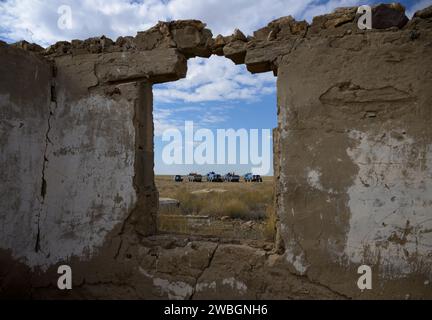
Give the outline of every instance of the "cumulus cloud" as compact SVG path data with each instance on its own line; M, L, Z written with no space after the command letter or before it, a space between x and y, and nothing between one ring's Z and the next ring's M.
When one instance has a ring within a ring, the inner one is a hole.
M148 29L160 20L168 20L166 6L162 1L154 0L138 2L123 0L9 0L0 2L0 16L2 28L2 37L18 41L23 39L28 41L35 42L43 46L47 46L61 40L84 39L90 37L105 35L114 39L121 35L135 35L137 31ZM58 27L58 21L60 17L58 10L63 5L70 6L72 13L72 29L62 29Z
M172 116L174 112L174 111L170 109L165 109L159 108L155 110L153 122L154 122L154 132L156 136L162 136L163 132L172 128L178 127L182 124L178 121L173 119Z
M214 56L209 59L198 58L189 60L187 77L179 81L155 87L154 91L155 99L162 102L172 102L180 100L187 102L221 101L230 100L256 100L261 94L272 94L275 90L275 77L270 73L252 75L247 72L244 66L236 66L231 61L224 58Z
M186 121L193 121L195 129L206 128L216 128L221 124L226 122L229 117L229 112L232 107L228 105L221 105L208 107L204 105L202 105L179 107L176 105L170 104L162 106L156 104L154 111L155 136L158 137L162 136L164 132L171 129L176 129L183 130Z
M233 107L229 103L258 101L264 95L273 94L276 90L276 79L272 73L253 75L249 74L244 66L236 66L231 61L221 57L214 56L209 59L198 58L189 60L187 77L176 82L154 86L155 116L159 121L155 121L156 135L160 135L166 128L183 126L182 122L175 119L192 120L208 127L223 123L227 120L229 111ZM169 108L171 115L160 119L159 112L165 113L165 108ZM204 105L209 102L217 102L218 106L213 104L209 108Z

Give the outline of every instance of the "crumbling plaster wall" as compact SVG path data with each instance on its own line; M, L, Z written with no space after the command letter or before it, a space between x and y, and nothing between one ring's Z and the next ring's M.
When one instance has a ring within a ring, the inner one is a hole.
M47 147L47 134L49 130L49 119L51 106L51 89L52 73L50 64L34 54L6 46L0 46L0 112L1 116L0 153L1 164L0 179L0 249L11 250L15 258L32 259L29 255L34 252L38 241L38 230L39 218L43 210L42 205L43 169L45 165L44 154Z
M74 285L100 283L116 276L113 272L116 268L116 258L125 238L131 235L147 236L156 233L156 215L158 207L158 194L154 184L153 117L152 84L179 79L186 74L186 58L174 48L155 49L144 52L136 50L124 51L121 46L111 52L103 52L86 43L86 49L69 54L58 43L59 51L47 56L38 46L21 42L11 46L0 43L2 59L2 112L5 116L1 127L5 134L2 143L2 173L4 177L1 218L2 224L0 283L0 294L9 297L39 296L32 290L56 287L54 279L58 265L69 264L74 271ZM11 191L15 192L14 197L5 196ZM120 273L125 271L119 266Z
M280 231L285 247L285 257L295 271L348 296L357 297L375 297L379 295L398 298L431 296L432 258L431 208L432 202L432 146L431 141L432 55L430 22L415 20L402 30L395 29L389 32L377 31L358 33L355 25L344 25L345 32L316 37L312 34L297 45L278 65L279 149L278 209L280 220ZM357 286L357 268L365 264L372 267L374 290L361 293ZM418 28L425 23L427 29Z
M46 49L24 42L13 45L31 52L22 51L0 43L1 57L15 64L2 64L2 111L7 121L2 121L2 170L6 183L3 191L16 190L15 197L2 198L1 271L1 294L10 296L11 288L27 292L30 297L127 298L281 298L430 298L431 252L430 212L431 156L430 108L432 7L419 11L409 23L400 4L374 7L374 30L362 31L357 28L356 8L344 8L327 15L316 17L311 25L286 17L274 21L248 38L237 29L232 36L214 38L202 22L191 20L162 23L134 37L121 37L114 42L105 37L58 43ZM157 191L154 185L153 154L152 84L180 79L186 75L187 59L195 56L208 57L213 54L225 56L237 64L245 64L252 73L272 71L278 76L278 127L274 132L276 210L278 229L275 250L261 245L230 242L226 240L165 236L148 237L156 232ZM74 289L70 294L56 290L56 266L63 263L71 265L74 271ZM371 264L374 272L374 290L362 292L356 287L359 264ZM25 149L21 144L31 138L36 140ZM28 89L25 94L16 89L21 86Z
M137 233L145 235L154 233L158 199L153 173L153 129L151 84L144 78L130 83L104 84L112 78L104 74L104 62L98 64L100 56L59 57L49 62L31 53L7 46L1 46L2 64L2 133L2 208L1 212L2 226L0 247L2 251L2 274L7 275L15 266L7 262L9 256L26 267L18 270L24 274L45 274L60 264L70 264L76 256L82 261L91 260L110 239L126 231L131 224ZM93 71L99 67L101 76ZM30 279L26 286L34 285Z

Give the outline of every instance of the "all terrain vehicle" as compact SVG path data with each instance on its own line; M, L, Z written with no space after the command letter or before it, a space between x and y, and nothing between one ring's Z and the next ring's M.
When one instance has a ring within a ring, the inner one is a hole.
M191 182L202 182L202 175L195 173L190 173L188 176L188 181Z
M183 182L183 177L180 175L175 175L174 177L174 181L177 182Z
M207 181L210 182L223 182L223 179L221 175L214 172L211 172L207 174Z
M263 182L263 180L261 176L259 175L254 175L251 173L247 173L244 177L244 181L247 182Z
M236 173L229 173L224 176L224 181L229 182L240 182L240 176L235 174Z

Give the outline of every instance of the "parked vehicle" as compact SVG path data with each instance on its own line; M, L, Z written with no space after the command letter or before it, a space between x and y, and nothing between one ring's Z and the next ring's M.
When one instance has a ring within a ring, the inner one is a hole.
M240 180L240 176L235 174L236 173L229 173L224 176L224 181L229 182L239 182Z
M261 176L259 175L254 175L251 173L247 173L244 177L244 181L247 182L263 182L263 180Z
M259 175L255 175L254 174L253 179L255 182L259 182L262 183L263 181L262 177Z
M174 177L174 181L177 182L183 182L183 177L181 175L177 175L175 176Z
M211 172L207 174L207 181L210 182L223 182L223 179L221 175L214 172Z
M202 175L195 173L190 173L188 176L188 181L191 182L202 182Z
M244 175L244 181L247 182L252 182L252 177L253 177L252 173L248 173Z

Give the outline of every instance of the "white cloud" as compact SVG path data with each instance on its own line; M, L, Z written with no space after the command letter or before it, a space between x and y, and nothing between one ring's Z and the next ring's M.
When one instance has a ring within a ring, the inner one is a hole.
M198 58L189 60L187 77L179 81L155 87L154 90L155 100L163 102L172 102L176 101L193 102L217 101L236 100L257 100L261 95L274 93L275 89L275 78L272 73L252 75L247 72L244 66L236 66L231 61L221 57L214 56L209 59Z
M46 46L61 40L83 39L96 36L106 35L114 39L121 35L135 35L137 31L148 29L160 20L168 20L168 13L162 1L156 0L145 1L141 3L124 0L46 0L9 0L0 3L0 21L2 21L3 37L18 41L23 39ZM73 26L71 30L58 28L57 22L60 17L56 10L62 5L69 5L72 10Z
M170 129L178 129L182 131L185 125L185 121L193 121L194 123L195 129L204 128L213 128L220 124L225 123L229 117L229 112L232 108L231 106L219 105L209 107L205 105L198 105L179 107L175 104L169 104L162 107L157 104L154 109L154 114L155 136L159 137L162 136L163 132Z
M154 121L154 127L155 135L158 136L162 136L163 132L167 130L181 126L181 123L178 121L173 119L172 116L174 113L174 111L170 109L155 108L153 123Z
M189 71L186 79L175 82L153 87L155 106L155 136L161 136L164 130L174 127L182 128L185 120L195 120L197 124L208 127L222 123L227 120L227 113L232 107L228 105L219 105L208 108L204 103L212 101L220 102L230 100L234 101L245 100L258 100L261 94L268 94L275 91L275 78L264 75L258 75L254 76L247 73L242 66L235 66L229 60L218 57L213 57L206 61L201 58L189 60ZM191 102L192 106L183 104ZM165 108L159 107L162 103ZM174 104L178 102L182 105ZM167 105L170 109L165 109ZM244 77L248 78L247 82Z

